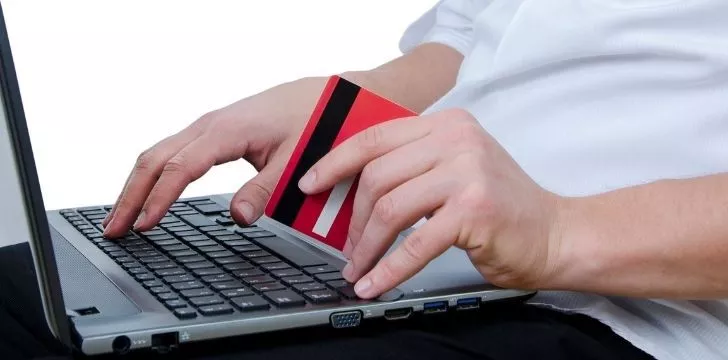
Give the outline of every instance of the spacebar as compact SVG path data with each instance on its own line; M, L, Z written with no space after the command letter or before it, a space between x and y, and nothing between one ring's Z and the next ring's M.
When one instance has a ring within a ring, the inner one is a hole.
M315 266L328 264L323 259L316 255L279 237L269 237L265 238L259 238L252 240L267 248L300 267Z

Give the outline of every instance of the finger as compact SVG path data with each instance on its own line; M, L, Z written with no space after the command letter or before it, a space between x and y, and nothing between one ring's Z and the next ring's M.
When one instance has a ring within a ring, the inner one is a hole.
M191 142L165 163L159 177L149 194L133 226L135 230L144 231L153 228L166 213L172 203L178 199L188 184L196 180L206 173L216 164L220 154L220 150L216 143L220 139L213 139L209 134L204 134Z
M232 198L230 211L232 216L237 223L249 225L253 223L261 216L284 167L286 158L282 156L278 156L274 161L265 165L258 174L242 186L240 190Z
M112 209L107 224L104 228L104 235L108 237L116 237L122 235L129 229L132 222L137 218L143 204L152 188L156 182L166 162L176 154L190 142L199 136L200 131L197 126L190 126L177 134L160 141L149 150L140 155L118 199Z
M356 283L355 290L358 296L365 299L372 298L392 289L416 274L421 270L431 261L443 253L457 241L459 225L456 209L446 209L430 219L422 226L413 232L396 248L376 265L372 270Z
M354 135L333 149L309 169L299 182L299 186L303 192L310 194L317 193L330 188L339 182L360 172L365 165L374 159L396 148L421 138L429 134L431 126L427 117L411 117L391 121L370 127Z
M375 202L385 194L390 192L398 186L431 170L441 156L442 152L438 143L430 135L419 140L409 143L378 158L366 165L360 177L354 199L353 210L349 228L349 235L352 248L356 246L368 221Z
M410 226L426 215L443 205L454 185L450 177L443 176L443 171L434 170L409 181L377 200L360 240L353 249L350 262L343 274L348 281L352 282L358 280L372 268L388 250L400 231Z

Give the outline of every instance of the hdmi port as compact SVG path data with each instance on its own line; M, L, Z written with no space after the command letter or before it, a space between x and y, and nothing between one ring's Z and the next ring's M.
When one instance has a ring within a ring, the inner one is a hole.
M414 310L410 307L406 308L402 308L387 310L385 310L384 317L387 320L400 320L409 318L413 311Z

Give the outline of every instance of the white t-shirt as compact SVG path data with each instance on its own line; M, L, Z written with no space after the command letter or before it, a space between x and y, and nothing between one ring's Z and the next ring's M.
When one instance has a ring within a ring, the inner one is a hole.
M586 195L666 178L683 178L728 171L728 0L444 0L410 26L400 41L404 52L423 42L438 42L451 46L465 55L456 86L427 112L452 107L467 108L541 186L563 195ZM632 299L575 293L543 292L531 301L589 315L611 326L614 331L658 359L728 359L728 301L684 301Z

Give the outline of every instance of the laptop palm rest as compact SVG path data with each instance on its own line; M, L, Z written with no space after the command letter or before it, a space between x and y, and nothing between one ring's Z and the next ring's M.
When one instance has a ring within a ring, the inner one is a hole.
M86 318L104 318L134 315L141 311L106 277L85 257L72 245L53 229L51 229L54 250L62 288L63 296L68 315L73 316L82 316Z

